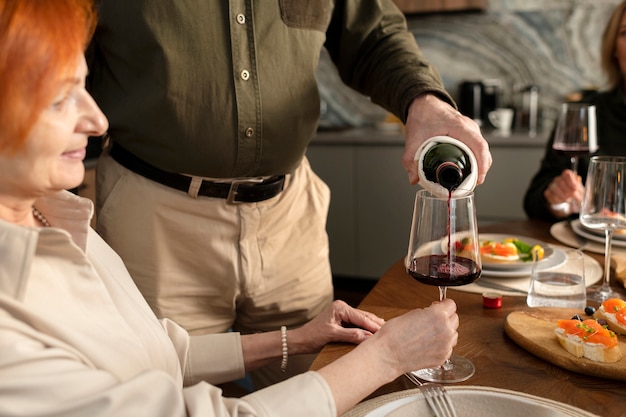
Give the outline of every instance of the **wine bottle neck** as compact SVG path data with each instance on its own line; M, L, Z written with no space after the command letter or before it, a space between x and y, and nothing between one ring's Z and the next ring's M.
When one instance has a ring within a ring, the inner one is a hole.
M454 163L448 161L440 164L437 168L436 175L436 179L439 184L450 191L452 191L458 187L462 183L463 179L463 173L460 167Z

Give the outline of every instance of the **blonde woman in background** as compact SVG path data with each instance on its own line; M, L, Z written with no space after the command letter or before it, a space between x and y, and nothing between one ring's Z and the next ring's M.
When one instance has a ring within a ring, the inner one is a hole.
M593 155L626 155L626 6L626 1L622 1L614 10L604 30L601 47L601 67L606 76L608 89L586 98L585 101L596 106L598 149ZM580 206L584 189L584 184L590 156L586 156L579 159L578 172L574 173L570 168L570 158L556 154L552 148L553 134L547 145L545 154L539 170L533 178L525 195L524 208L528 217L554 222L572 216L576 217L579 213L553 209L572 199Z

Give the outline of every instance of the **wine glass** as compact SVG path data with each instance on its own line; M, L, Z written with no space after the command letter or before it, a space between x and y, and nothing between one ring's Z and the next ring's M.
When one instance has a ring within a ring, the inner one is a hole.
M468 284L478 279L481 273L481 265L474 198L473 193L459 196L436 196L425 190L419 190L416 195L406 262L406 268L409 275L416 280L427 285L439 286L439 301L446 299L446 290L448 286L458 286ZM471 361L458 355L452 355L442 366L413 371L412 374L425 381L447 383L468 380L475 372L475 368Z
M584 103L562 103L559 114L552 149L558 154L570 157L571 169L578 176L578 165L579 157L594 153L597 149L596 124L596 119L595 106ZM575 212L579 209L577 202L571 200L559 205L560 208L566 211Z
M596 125L596 119L595 106L584 103L562 103L558 119L554 140L552 147L555 152L562 155L570 157L572 171L577 174L579 157L595 152L597 148Z
M604 277L601 285L595 285L587 288L587 299L598 302L602 302L609 298L620 298L619 294L612 290L610 286L610 260L613 231L617 229L626 229L626 157L595 156L590 159L582 205L579 215L581 223L588 228L605 230L605 254Z

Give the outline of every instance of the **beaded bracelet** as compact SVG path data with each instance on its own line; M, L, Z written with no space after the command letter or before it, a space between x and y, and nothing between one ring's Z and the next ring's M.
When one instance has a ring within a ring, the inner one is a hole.
M285 373L286 369L288 361L288 347L287 345L286 326L281 326L281 338L282 352L281 371Z

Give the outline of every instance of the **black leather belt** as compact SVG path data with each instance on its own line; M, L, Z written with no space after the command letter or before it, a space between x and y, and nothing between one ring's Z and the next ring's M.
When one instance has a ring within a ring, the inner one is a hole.
M284 186L285 176L281 175L265 179L257 178L248 178L236 179L225 182L217 182L203 179L197 193L202 196L226 199L230 204L241 203L247 203L264 201L276 196L282 191ZM192 182L192 177L164 171L142 160L116 143L112 143L109 153L114 160L126 168L146 178L178 190L188 193Z

